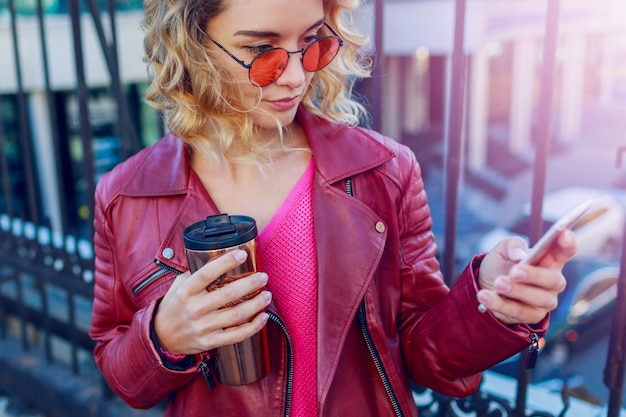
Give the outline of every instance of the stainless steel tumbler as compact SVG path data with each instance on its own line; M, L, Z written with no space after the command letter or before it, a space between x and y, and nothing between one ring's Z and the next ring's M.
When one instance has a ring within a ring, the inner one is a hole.
M209 216L204 220L188 226L183 233L187 260L192 273L210 261L230 251L237 249L245 250L248 254L247 260L238 267L228 272L213 282L206 290L211 291L257 271L259 267L257 251L257 227L253 218L246 216L230 216L226 214ZM225 346L213 350L211 354L215 359L217 378L224 385L242 385L251 383L265 377L270 371L267 332L265 326L261 331L248 339L233 345ZM242 298L240 302L253 297L263 290L259 290Z

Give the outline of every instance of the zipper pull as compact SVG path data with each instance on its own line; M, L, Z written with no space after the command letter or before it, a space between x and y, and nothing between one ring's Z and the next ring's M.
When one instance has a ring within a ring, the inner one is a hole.
M530 335L531 343L528 349L528 354L526 360L526 369L532 369L535 367L539 349L539 339L537 333L533 333Z
M201 354L202 358L200 362L198 367L209 387L210 391L214 391L216 385L210 363L211 361L210 355L205 352Z

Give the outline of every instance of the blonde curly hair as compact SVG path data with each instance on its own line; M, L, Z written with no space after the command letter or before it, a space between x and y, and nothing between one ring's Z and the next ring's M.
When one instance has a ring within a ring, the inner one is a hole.
M146 62L151 83L145 93L146 101L153 107L164 112L169 131L196 148L200 148L214 156L221 154L228 157L229 151L235 147L250 150L250 154L261 154L265 145L255 141L255 127L248 114L252 109L239 108L236 103L230 102L224 97L236 97L240 92L237 82L215 62L207 45L208 39L204 30L209 20L223 10L226 2L222 0L144 0L144 16L142 23L145 33L144 45ZM345 42L337 57L325 68L315 73L310 85L303 98L302 104L312 112L330 121L356 125L367 115L364 106L354 98L352 89L356 80L369 76L371 60L360 52L368 39L351 28L355 26L353 11L359 6L359 0L324 0L325 20Z

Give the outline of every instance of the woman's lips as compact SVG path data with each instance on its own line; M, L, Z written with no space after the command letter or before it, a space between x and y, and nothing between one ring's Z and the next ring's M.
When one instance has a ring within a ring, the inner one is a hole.
M299 101L299 97L297 96L295 97L291 97L278 100L272 100L267 102L276 110L279 111L285 111L289 110L293 108L297 105Z

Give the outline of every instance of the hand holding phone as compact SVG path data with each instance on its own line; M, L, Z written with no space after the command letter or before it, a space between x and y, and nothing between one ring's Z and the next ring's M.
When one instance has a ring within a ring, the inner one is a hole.
M565 230L571 229L592 206L594 200L590 199L580 204L568 212L550 227L542 236L518 264L535 265L545 256L559 234ZM482 313L486 312L487 308L481 303L477 309Z

